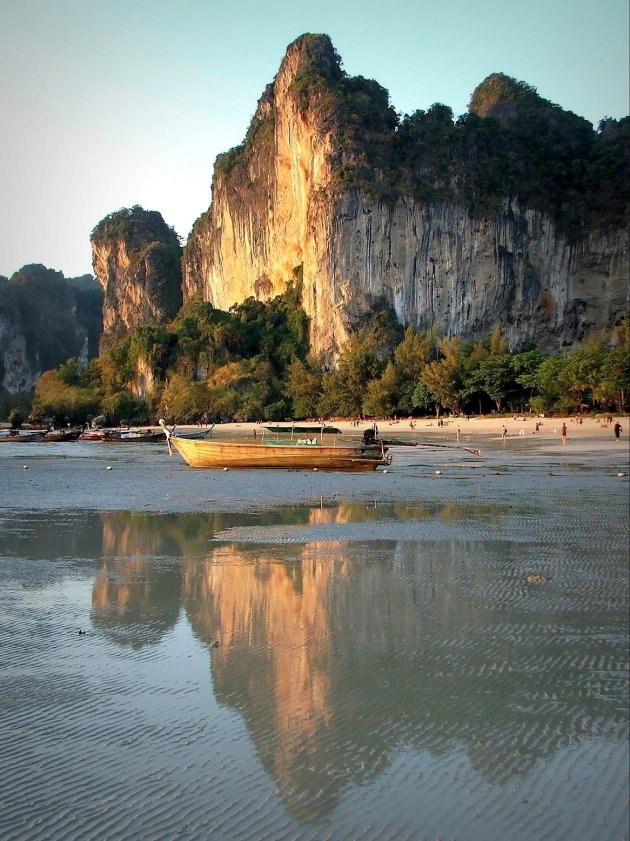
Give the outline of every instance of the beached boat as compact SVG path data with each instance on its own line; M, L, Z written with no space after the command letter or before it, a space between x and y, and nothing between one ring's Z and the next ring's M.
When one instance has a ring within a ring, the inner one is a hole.
M278 439L256 443L243 443L214 440L202 440L188 439L174 434L160 421L166 435L169 451L174 447L191 467L202 468L279 469L290 469L361 472L374 471L380 466L387 466L392 458L386 455L386 448L383 444L327 445L315 438L294 440Z
M21 443L41 441L44 435L43 431L21 432L12 429L9 433L0 435L0 443L13 443L17 442Z
M50 429L46 432L44 434L41 440L45 442L65 442L78 440L81 434L82 430L81 428L63 428L61 429Z
M204 440L209 438L212 433L213 426L208 429L196 430L188 430L177 432L178 437L193 440ZM172 427L171 433L175 434L175 427Z
M273 432L287 434L291 434L295 433L300 434L340 434L341 430L335 426L322 424L274 424L264 426L268 431Z
M79 438L79 440L86 441L102 441L118 434L118 432L114 430L99 429L94 428L90 429L84 429Z
M160 442L165 440L165 432L162 430L153 430L147 429L146 431L140 430L129 430L121 432L117 432L107 437L103 440L107 442L118 443L137 443Z

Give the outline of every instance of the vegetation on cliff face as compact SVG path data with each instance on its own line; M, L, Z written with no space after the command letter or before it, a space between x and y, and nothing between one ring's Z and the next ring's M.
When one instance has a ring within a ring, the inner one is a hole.
M89 356L96 354L101 326L102 291L79 279L66 279L62 273L45 267L40 264L31 264L23 267L0 285L0 314L24 335L27 355L31 363L39 363L42 369L56 367L69 353L78 355L87 336Z
M178 235L172 227L167 225L159 212L146 210L137 204L130 208L123 208L104 217L93 229L91 235L91 242L101 245L118 240L122 240L129 246L131 251L140 252L146 247L147 243L162 242L175 248L179 245Z
M520 106L525 105L532 107L537 107L539 98L535 88L527 83L516 80L502 73L492 73L473 92L469 105L469 111L481 117L495 117L501 121L508 121L516 116Z
M74 360L68 360L65 368L47 373L36 385L33 410L36 415L80 420L85 418L87 406L92 414L106 413L113 419L136 417L143 420L162 415L172 419L192 421L202 417L279 418L286 416L291 407L283 392L284 373L293 358L305 358L308 351L307 319L300 305L299 284L293 284L286 293L265 304L251 298L227 312L215 310L210 304L195 300L188 303L170 324L142 325L92 362L84 371L79 371ZM138 397L134 387L140 366L150 370L155 383L152 393L145 399ZM74 380L68 378L67 371L73 371Z
M491 96L484 82L473 95L469 113L454 120L451 109L440 104L401 118L389 142L389 166L383 167L377 160L374 167L382 172L380 196L389 200L408 194L425 201L462 201L472 212L497 210L506 199L519 201L525 206L548 213L564 233L577 236L594 224L622 225L630 206L630 119L602 122L596 132L589 122L541 98L527 85L502 77L503 99L498 96L494 85L490 85ZM374 190L374 178L367 187ZM388 148L385 137L381 146Z
M290 417L351 416L386 417L450 412L483 413L491 411L577 412L589 409L626 411L630 392L630 325L626 322L606 334L596 335L563 357L545 356L532 346L510 353L500 327L482 341L464 343L457 337L439 337L435 331L415 331L409 326L403 333L393 314L383 309L367 320L342 350L336 369L327 370L308 353L306 318L300 306L298 284L266 304L250 299L226 312L215 310L210 304L192 300L169 325L143 325L83 370L71 359L54 371L47 372L36 385L34 415L53 416L63 421L82 421L89 414L107 414L113 422L124 417L145 422L163 415L172 421L285 419ZM133 390L139 363L152 371L155 387L143 400Z
M520 201L526 206L548 213L565 233L578 236L593 224L623 225L630 207L630 119L602 121L597 130L586 120L540 97L534 87L500 73L491 74L473 92L468 113L455 119L451 108L441 104L400 117L391 106L388 92L375 81L347 75L327 35L302 35L287 49L298 55L298 67L289 89L301 110L313 114L322 132L332 132L334 139L332 190L341 191L355 186L372 200L393 201L405 195L428 201L456 201L465 203L473 213L495 209L506 199ZM267 87L244 143L217 159L216 172L224 177L237 175L236 183L246 175L248 162L271 148L275 104L273 84Z
M95 226L90 237L93 249L115 249L118 243L123 243L131 263L126 273L127 279L142 284L146 304L164 320L168 320L174 316L182 304L182 285L181 264L182 250L177 233L167 225L159 212L146 210L137 205L130 208L125 208L108 215ZM109 289L108 278L99 278L106 288L106 307L110 296L115 290Z
M223 176L228 176L235 169L243 169L255 151L261 154L267 149L271 149L274 136L275 122L273 106L269 103L268 108L264 111L260 106L252 120L243 143L217 156L215 163L215 172Z

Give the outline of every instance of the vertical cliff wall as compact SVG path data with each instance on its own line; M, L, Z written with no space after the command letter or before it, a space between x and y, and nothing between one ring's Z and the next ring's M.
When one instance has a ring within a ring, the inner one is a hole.
M490 175L506 152L499 144L488 152L485 167L476 160L466 178L449 163L436 132L430 149L425 142L427 120L397 125L382 88L372 81L346 78L328 36L303 36L289 47L274 82L264 91L244 144L216 159L211 208L196 222L185 250L183 266L184 299L198 294L224 310L250 296L266 299L282 292L298 266L303 280L303 304L310 318L312 349L333 359L350 332L378 301L392 305L402 323L422 328L435 325L440 333L479 339L500 322L513 347L532 339L542 350L555 351L582 339L589 330L614 325L628 310L628 236L626 227L598 223L568 232L549 211L532 209L522 200L496 198L483 210L470 208L479 183L493 183ZM569 131L586 145L593 130L582 120L549 104L549 117L533 89L497 74L475 93L479 111L511 120L521 107L530 109L555 141ZM524 170L523 183L527 188L539 178L541 205L559 206L549 173ZM484 141L473 136L474 125L459 154L471 157L468 145L474 140L476 156ZM415 131L418 139L412 152L401 144ZM545 144L529 166L544 165ZM446 108L439 105L432 118L437 128ZM432 173L421 183L424 168Z
M336 204L329 254L329 269L337 307L345 313L349 324L377 300L384 299L392 306L401 322L425 329L437 324L440 333L477 339L491 332L498 322L513 347L529 339L543 349L556 351L581 339L591 330L612 325L628 311L628 238L625 232L594 231L572 243L559 233L551 219L543 214L506 203L499 214L473 218L462 205L401 200L389 206L362 201L359 194L348 194ZM305 284L310 311L316 311L317 289Z
M102 353L141 324L164 321L173 317L182 304L181 277L181 248L176 234L156 211L146 211L137 206L130 209L124 209L108 216L96 226L91 236L93 269L104 291L103 316L103 331L100 343Z
M328 194L332 178L331 165L335 144L335 131L323 99L326 93L311 92L308 108L295 81L313 72L331 85L340 74L338 60L329 41L306 38L289 49L273 85L269 86L260 101L245 143L216 160L211 209L196 223L186 248L183 266L184 298L199 292L217 308L226 309L250 296L265 300L284 291L295 270L300 268L311 289L316 288L319 293L316 311L306 302L307 312L313 320L312 339L316 348L326 343L317 320L317 312L325 312L332 321L329 332L343 341L346 334L334 312L334 293L330 285L327 253L332 243L333 204Z
M81 364L87 364L88 358L95 354L100 332L100 315L101 297L97 290L86 288L86 278L65 279L63 274L38 264L32 264L23 267L9 279L0 278L0 388L11 393L30 390L43 371L55 368L70 357L77 358Z

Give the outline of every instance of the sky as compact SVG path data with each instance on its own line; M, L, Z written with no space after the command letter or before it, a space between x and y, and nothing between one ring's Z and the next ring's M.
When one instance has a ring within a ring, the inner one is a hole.
M501 72L534 86L541 96L597 124L604 117L621 118L629 114L629 0L390 0L264 0L0 0L0 275L10 276L25 264L42 263L71 277L92 273L90 232L105 215L137 204L160 213L185 241L195 219L209 208L213 162L218 154L241 142L266 84L274 79L288 45L304 32L329 34L348 74L373 78L389 91L392 106L403 115L439 102L451 107L456 117L466 112L473 89L491 73Z

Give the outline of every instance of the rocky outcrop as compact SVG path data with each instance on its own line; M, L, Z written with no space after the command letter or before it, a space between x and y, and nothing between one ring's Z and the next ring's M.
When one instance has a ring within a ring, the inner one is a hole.
M628 239L624 232L595 231L575 242L568 242L546 215L507 204L500 214L474 218L459 204L423 204L405 199L388 206L362 201L359 194L349 194L337 204L332 228L329 266L335 311L344 313L345 320L336 330L352 325L376 301L385 299L394 309L400 322L424 329L436 325L440 333L469 339L484 337L499 322L512 348L531 340L544 350L556 351L584 338L593 329L614 325L628 310ZM337 338L318 309L316 285L305 283L307 307L315 315L325 347Z
M594 223L585 230L568 232L551 213L506 197L483 209L473 208L459 173L451 168L445 181L434 176L424 195L413 181L412 164L395 173L389 163L400 137L385 92L374 82L346 78L328 36L303 36L290 46L274 81L264 92L243 145L216 159L211 207L195 224L184 254L183 278L184 299L198 294L222 310L251 296L264 300L281 293L296 274L303 278L303 303L310 320L312 350L333 358L350 333L375 304L389 303L402 323L421 328L435 325L441 334L457 334L465 339L480 338L500 322L513 347L532 340L543 350L556 351L583 338L590 329L610 327L628 311L628 237L626 228ZM477 90L471 117L513 120L521 101L529 107L538 98L533 89L497 74ZM584 122L572 114L569 129L584 133ZM552 122L561 111L553 105ZM395 190L385 187L399 178Z
M104 292L103 315L103 331L100 343L101 353L142 324L168 321L175 315L182 303L181 280L181 249L177 235L157 211L146 211L136 206L109 215L96 226L91 236L93 268Z
M27 391L33 387L35 381L42 372L36 354L28 354L24 332L17 323L0 314L0 388L11 393ZM31 361L30 356L35 356Z
M62 273L36 264L25 266L8 279L0 278L0 389L12 393L30 390L43 371L53 369L70 357L76 358L83 367L89 358L95 355L100 334L100 312L102 296L99 290L89 289L86 279L65 279Z

